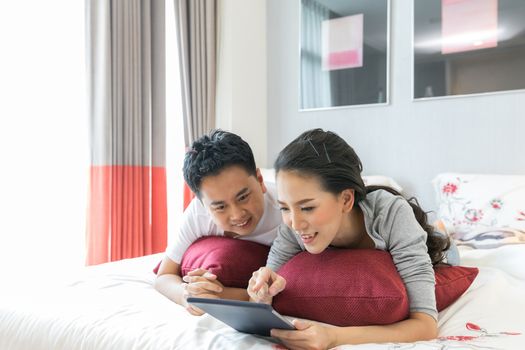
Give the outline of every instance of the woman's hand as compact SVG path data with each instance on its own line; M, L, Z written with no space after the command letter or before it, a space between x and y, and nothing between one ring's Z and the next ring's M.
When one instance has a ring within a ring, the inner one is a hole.
M297 330L290 331L286 330L274 329L271 332L271 336L280 339L287 348L291 349L317 349L327 349L335 346L336 342L331 333L330 335L330 328L327 327L312 321L300 320L293 320L293 323Z
M199 316L205 313L203 311L187 303L187 298L190 297L213 298L217 299L221 297L219 295L223 290L223 285L217 280L217 276L207 270L198 268L190 272L182 278L185 283L182 285L184 286L183 297L186 309L191 314Z
M261 303L271 304L273 297L283 290L284 290L286 283L285 279L269 268L265 267L262 267L253 273L248 285L247 291L250 298L253 301Z
M272 329L271 336L280 339L285 345L291 349L323 349L332 348L344 344L385 343L406 343L433 339L437 337L437 322L433 317L425 313L417 312L412 312L408 319L387 325L359 326L338 327L305 320L294 320L293 323L297 330L290 331L286 330Z

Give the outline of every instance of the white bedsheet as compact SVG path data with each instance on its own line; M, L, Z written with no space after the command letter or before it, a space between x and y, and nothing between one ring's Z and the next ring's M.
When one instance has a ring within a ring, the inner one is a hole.
M85 350L124 349L281 349L284 348L263 338L237 332L208 315L200 317L193 316L155 291L151 286L154 276L151 270L160 259L160 254L87 268L81 271L64 287L42 287L24 292L0 292L0 350L41 349L81 349ZM480 273L468 291L455 303L439 314L439 340L406 344L370 344L355 346L341 346L337 349L525 349L525 245L514 245L487 250L461 250L463 265L480 267ZM468 322L486 330L485 332L467 329Z

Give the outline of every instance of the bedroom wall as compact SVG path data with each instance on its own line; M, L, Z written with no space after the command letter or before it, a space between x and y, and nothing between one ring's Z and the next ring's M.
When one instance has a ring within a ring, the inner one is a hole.
M411 25L412 1L391 1L391 24L390 104L386 106L370 107L358 107L324 111L298 112L299 32L300 0L268 0L266 12L267 24L267 105L268 151L267 164L271 165L279 150L300 133L310 128L319 127L336 131L352 145L360 156L364 166L364 174L380 174L390 176L399 182L408 194L417 195L425 209L435 209L431 179L440 172L459 172L513 174L525 174L525 91L481 96L459 97L445 99L413 102L411 91Z
M218 31L217 35L218 47L217 88L217 111L216 126L239 134L250 144L253 150L256 163L261 166L265 165L267 157L267 126L266 117L267 113L266 82L267 77L266 64L266 0L221 0L217 2L218 19Z

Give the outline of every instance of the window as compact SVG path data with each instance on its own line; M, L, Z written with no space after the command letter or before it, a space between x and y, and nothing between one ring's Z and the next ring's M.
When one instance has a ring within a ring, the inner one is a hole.
M2 47L0 58L0 114L1 118L0 141L2 168L0 175L0 198L1 218L0 241L0 267L3 278L16 277L27 279L25 272L31 272L31 283L35 283L34 278L40 277L47 282L49 273L56 271L63 273L69 268L82 266L84 262L85 219L88 173L89 166L86 104L84 3L80 1L59 0L51 2L29 0L25 1L0 1L0 40Z
M35 286L40 282L50 283L54 271L58 279L77 268L84 266L87 201L89 177L89 145L86 84L85 35L85 5L83 1L58 0L51 2L30 0L21 2L0 2L0 40L2 47L0 58L0 114L1 118L0 141L2 168L0 172L0 273L16 287L23 281ZM177 230L182 206L182 161L184 153L179 74L173 3L166 0L167 108L167 140L168 208L170 237Z

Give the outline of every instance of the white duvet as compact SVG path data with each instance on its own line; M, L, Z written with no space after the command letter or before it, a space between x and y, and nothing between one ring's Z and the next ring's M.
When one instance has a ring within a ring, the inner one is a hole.
M153 289L151 284L154 278L152 269L160 259L160 254L87 268L76 274L67 285L59 287L40 286L24 292L0 292L0 350L41 349L81 349L85 350L144 349L158 350L169 349L283 349L283 347L263 338L237 332L208 315L198 317L189 315L184 309L168 300ZM341 346L336 349L525 349L525 245L512 245L488 250L461 250L462 265L480 267L480 273L468 291L457 301L439 314L439 339L425 342L401 344L370 344L355 346Z

